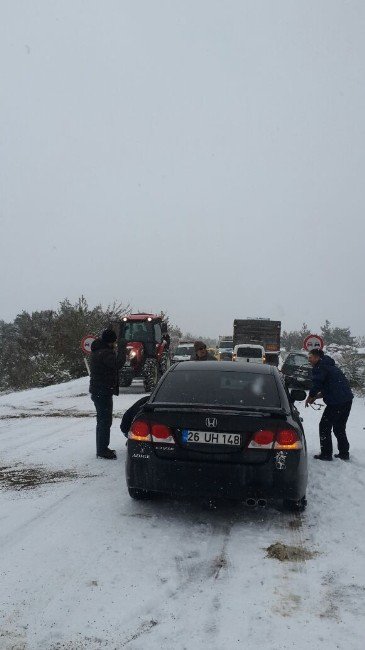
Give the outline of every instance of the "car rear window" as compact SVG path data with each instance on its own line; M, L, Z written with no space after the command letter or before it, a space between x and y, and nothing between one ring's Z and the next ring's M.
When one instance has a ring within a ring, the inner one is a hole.
M252 348L247 347L243 348L238 348L237 351L237 357L256 358L262 358L262 352L263 351L258 348Z
M293 365L297 367L310 367L310 364L307 357L304 355L290 355L287 360L288 365Z
M192 355L194 348L194 346L184 347L186 346L180 346L176 348L175 355L180 356L188 355Z
M220 371L180 370L168 373L154 398L154 402L190 404L224 405L248 407L281 407L280 398L274 375L256 373Z

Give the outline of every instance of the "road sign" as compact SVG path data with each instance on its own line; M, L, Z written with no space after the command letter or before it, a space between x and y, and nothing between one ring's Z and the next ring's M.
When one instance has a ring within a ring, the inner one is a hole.
M323 349L324 345L324 341L322 337L316 334L309 334L305 339L303 345L304 349L308 351L309 352L314 349Z
M89 335L84 336L81 341L81 347L82 351L86 354L90 354L91 352L91 346L93 342L97 338L93 335L89 334Z

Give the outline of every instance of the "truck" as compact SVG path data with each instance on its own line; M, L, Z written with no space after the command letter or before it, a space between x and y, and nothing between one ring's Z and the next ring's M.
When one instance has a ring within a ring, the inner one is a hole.
M233 350L236 345L243 344L262 345L265 351L265 363L278 367L279 362L281 327L281 321L272 320L268 318L247 318L245 319L235 319L233 326Z
M218 360L232 360L233 348L233 340L232 335L219 335L217 350L218 354Z

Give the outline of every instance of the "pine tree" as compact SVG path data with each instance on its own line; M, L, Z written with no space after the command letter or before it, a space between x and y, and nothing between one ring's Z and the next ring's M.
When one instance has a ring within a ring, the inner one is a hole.
M335 344L340 345L346 345L353 346L356 338L351 335L350 327L341 328L337 327L333 328L332 329L330 321L326 320L324 325L321 328L321 334L325 342L325 345Z

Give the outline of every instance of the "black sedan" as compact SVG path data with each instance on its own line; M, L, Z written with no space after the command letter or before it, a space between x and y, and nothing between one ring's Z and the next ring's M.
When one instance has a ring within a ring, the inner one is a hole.
M298 352L290 352L287 356L282 366L281 371L285 378L285 382L288 388L301 388L305 390L310 390L312 383L312 369L310 363L309 363L307 354L300 351Z
M301 510L305 505L305 495L307 483L307 455L304 431L294 401L305 399L305 391L295 390L289 395L278 370L273 366L251 364L247 365L228 362L212 363L194 361L172 366L162 378L150 397L141 407L130 428L127 447L126 478L130 496L136 499L149 498L154 493L190 496L208 499L220 497L244 501L249 505L265 505L268 500L282 500L285 506Z

